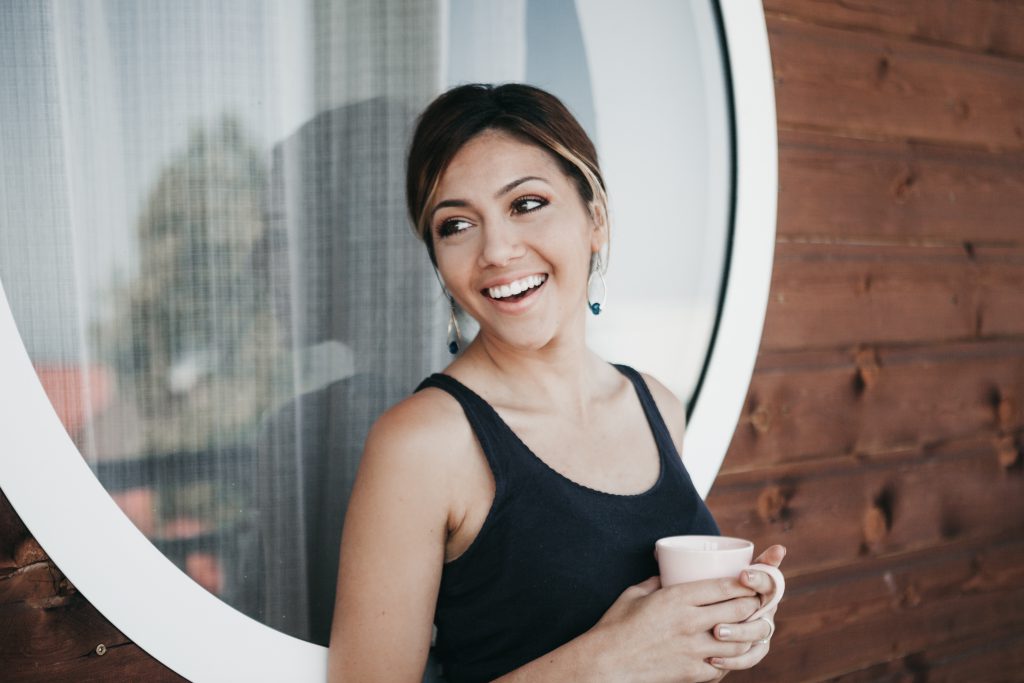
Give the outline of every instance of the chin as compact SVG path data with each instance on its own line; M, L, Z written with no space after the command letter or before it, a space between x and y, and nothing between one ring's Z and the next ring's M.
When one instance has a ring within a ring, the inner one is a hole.
M517 330L506 330L505 333L501 333L493 332L487 335L487 338L503 345L522 350L529 351L538 351L550 345L554 338L552 334L537 331Z

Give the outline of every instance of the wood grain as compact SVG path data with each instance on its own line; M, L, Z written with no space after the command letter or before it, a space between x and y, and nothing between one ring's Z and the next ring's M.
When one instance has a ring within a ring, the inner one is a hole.
M177 681L184 680L132 643L78 593L74 586L50 560L31 536L5 496L0 493L0 664L0 680L5 682L42 681L49 683L80 683L130 680ZM102 644L105 649L104 655L97 654L96 647Z
M768 20L775 78L778 119L781 127L830 131L849 136L947 142L987 149L1024 149L1024 63L977 54L966 60L962 51L914 43L875 34L814 25L772 15Z
M23 522L17 515L4 493L0 489L0 577L16 569L18 565L15 559L19 546L29 537L29 533Z
M813 238L823 241L882 241L925 244L945 243L959 245L991 242L1024 245L1024 205L1012 198L1024 196L1024 152L993 154L967 149L900 141L877 141L837 137L804 130L782 130L779 141L779 163L780 177L778 234L788 239Z
M1024 60L1024 4L994 0L926 2L767 0L780 130L780 194L775 269L761 352L737 431L708 501L724 532L790 548L784 565L790 580L771 654L754 670L731 675L738 681L1020 681L1024 624L1024 383Z
M831 678L831 683L904 683L927 677L928 683L962 683L966 681L999 681L1003 683L1021 683L1024 679L1024 631L1019 630L999 636L986 632L952 642L944 642L892 659L873 664L863 669Z
M961 47L968 50L1012 57L1024 57L1024 3L1002 0L862 0L838 2L823 2L819 0L764 0L765 12L836 27L857 29Z
M761 355L730 448L722 468L723 474L790 462L834 456L864 457L902 450L914 450L954 438L983 434L993 437L1024 428L1024 339L937 345L882 347L865 346L843 351L819 352L765 353Z
M1015 536L1024 540L1024 466L1006 467L1000 459L998 440L983 436L955 440L925 449L894 453L871 459L835 458L719 475L707 502L724 533L753 539L760 548L778 542L788 547L787 572L793 577L854 566L866 557L882 557L942 546L956 540ZM1012 436L1019 450L1024 444L1024 429Z
M45 681L49 683L73 683L123 681L185 681L128 640L88 603L80 595L63 606L42 609L24 602L0 605L0 660L3 664L2 680L9 682ZM102 644L105 649L101 656L95 648Z
M970 247L778 242L762 345L762 350L776 350L845 347L867 343L906 343L969 340L995 335L1024 335L1024 307L1019 296L1024 289L1024 248L1001 249L998 253Z
M913 667L913 656L928 649L937 654L960 643L1004 639L1009 634L1020 633L1024 623L1024 541L1019 539L1000 543L961 545L906 556L883 564L868 563L859 571L793 580L779 610L772 652L755 670L734 677L739 681L783 681L795 683L828 680L877 664L907 657ZM1019 674L997 667L992 678L973 677L958 679L965 681L1009 681Z
M1024 274L1021 267L1024 262L1021 250L1015 248L993 247L978 247L975 251L978 262L985 264L978 270L978 279L976 321L976 332L980 337L1020 335L1024 327ZM1019 231L1024 235L1024 220Z

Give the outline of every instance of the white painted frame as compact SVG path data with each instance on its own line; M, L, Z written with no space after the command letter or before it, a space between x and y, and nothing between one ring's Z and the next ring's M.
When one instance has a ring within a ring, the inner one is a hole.
M707 496L731 442L746 396L760 343L769 294L775 242L778 178L776 114L772 68L765 18L760 0L719 0L731 76L736 158L733 239L717 334L710 351L710 357L684 438L684 461L695 486L703 498Z
M326 649L271 629L228 606L182 573L128 520L96 478L65 431L32 366L0 282L0 487L43 548L86 598L133 642L185 678L201 683L234 680L259 681L320 681L326 678ZM728 447L747 391L760 339L768 293L774 245L777 181L775 110L770 57L763 11L759 0L728 0L720 3L732 77L736 137L737 179L733 249L718 334L686 437L687 464L698 490L706 496Z

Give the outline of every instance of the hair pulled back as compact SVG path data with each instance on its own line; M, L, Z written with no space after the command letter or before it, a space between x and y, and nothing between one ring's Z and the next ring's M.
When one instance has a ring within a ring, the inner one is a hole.
M545 149L557 159L566 175L574 181L581 199L591 212L599 205L607 221L607 196L594 145L582 127L559 99L546 91L529 85L511 83L502 85L472 84L458 86L440 95L424 111L418 119L409 152L406 179L407 204L414 232L425 243L432 262L436 263L429 211L441 176L458 151L475 136L486 130L501 131Z

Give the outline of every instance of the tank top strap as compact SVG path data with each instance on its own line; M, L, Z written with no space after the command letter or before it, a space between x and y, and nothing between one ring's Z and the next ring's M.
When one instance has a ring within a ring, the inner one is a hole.
M616 368L631 381L638 396L650 427L654 435L660 453L671 456L670 461L678 461L679 457L674 442L647 384L639 372L627 365L615 364Z
M496 486L499 492L503 489L508 467L507 459L499 455L504 452L503 447L508 441L505 424L490 404L469 388L449 375L434 373L425 379L417 386L416 391L426 388L437 388L451 395L461 406L495 477Z

